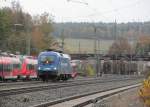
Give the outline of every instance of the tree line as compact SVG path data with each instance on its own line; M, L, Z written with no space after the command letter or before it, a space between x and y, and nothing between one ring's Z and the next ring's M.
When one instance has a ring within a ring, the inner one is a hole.
M148 54L146 53L150 52L150 22L135 22L129 23L131 22L125 23L101 23L103 22L95 23L85 23L87 22L81 23L69 22L67 23L55 23L53 26L55 30L52 34L59 38L61 37L62 28L66 37L71 38L93 39L96 37L96 38L102 40L114 40L114 42L110 48L108 52L110 54ZM94 28L96 28L96 32L95 33Z
M129 38L133 40L134 39L138 39L136 38L140 35L149 35L150 33L150 22L137 22L119 23L104 23L100 22L94 23L84 22L80 23L72 22L73 23L69 22L65 23L55 23L54 26L55 31L53 33L57 36L59 37L62 30L63 29L68 37L75 38L85 38L89 39L93 38L94 34L94 27L98 28L97 29L96 34L97 38L103 39L106 40L111 40L115 39L115 36L120 37L125 37ZM115 27L116 25L116 29Z
M52 24L52 20L51 16L47 13L46 12L40 15L32 16L28 13L23 11L21 5L17 2L12 2L12 3L11 7L6 7L0 8L0 50L5 51L10 51L14 53L17 51L18 51L22 54L27 54L30 49L30 53L28 54L36 55L36 54L44 49L47 49L52 44L53 40L51 33L53 30Z

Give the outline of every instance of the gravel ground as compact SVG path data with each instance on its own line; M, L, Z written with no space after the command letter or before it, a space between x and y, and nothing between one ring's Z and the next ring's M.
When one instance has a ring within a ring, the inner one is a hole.
M29 93L20 94L18 95L14 95L2 97L0 97L0 107L26 107L30 106L44 102L55 100L59 98L61 98L74 95L81 94L98 90L103 90L107 89L111 87L115 87L129 84L137 83L138 81L129 80L127 81L123 81L119 82L119 81L114 83L110 82L106 83L95 84L91 84L87 86L87 85L78 86L62 88L57 89L53 89L41 91Z
M93 105L90 106L95 107L145 107L143 103L140 99L138 95L138 92L139 88L133 88L135 89L131 89L127 91L120 93L108 98L103 100L104 101L101 101Z
M44 83L40 81L36 81L24 82L19 81L17 82L10 82L10 81L7 83L0 83L0 90L10 89L19 88L23 88L31 86L47 85L52 84L56 84L54 82L50 81L48 83ZM119 78L117 79L127 77L131 78L135 76L125 76L111 75L103 75L103 77L98 78L101 79L107 79L105 78L114 79L114 78L116 79ZM83 81L88 80L92 80L96 78L94 77L83 77L77 76L76 78L72 80L73 79L66 81L68 82L80 80L85 80Z
M10 82L6 83L0 83L0 90L12 89L19 88L24 88L32 86L41 86L46 85L57 84L55 82L51 81L47 82L37 81L32 81L28 82L13 82L15 83L12 82L8 83ZM74 82L78 80L85 80L83 81L91 79L92 80L96 78L94 78L90 77L92 78L88 78L82 77L83 78L79 77L73 80L71 79L66 82ZM65 83L62 81L60 82L58 83ZM105 78L101 78L99 79L103 79Z

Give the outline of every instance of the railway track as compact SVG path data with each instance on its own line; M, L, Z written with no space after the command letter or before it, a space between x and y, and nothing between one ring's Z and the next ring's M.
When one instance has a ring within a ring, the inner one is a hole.
M92 104L96 104L98 102L103 99L111 96L118 93L134 88L139 86L142 84L138 83L140 84L134 84L130 85L132 84L128 85L119 87L107 89L108 90L98 91L92 92L84 94L72 96L70 97L68 97L61 99L53 101L47 102L40 104L32 106L30 107L86 107L84 106L92 107Z
M0 87L6 86L10 86L8 87L13 86L19 86L24 85L22 86L32 84L34 85L35 84L40 84L41 83L42 84L55 83L57 82L50 81L46 83L44 83L41 81L24 81L10 82L4 82L0 81ZM114 78L119 78L117 79L122 78L133 78L131 77L136 78L133 76L124 76L112 75L108 75L110 76L106 76L98 78L91 77L84 79L86 78L78 78L73 80L65 81L66 82L81 81L96 80L100 79L104 79L109 78L109 79ZM58 82L60 82L59 80Z
M17 81L17 82L2 82L2 81L0 82L0 91L2 89L2 87L10 87L11 88L12 87L13 88L13 87L16 88L17 85L18 87L22 87L22 86L25 87L25 85L35 85L35 84L37 85L37 84L54 84L54 83L58 83L59 82L59 83L63 83L64 81L59 81L58 82L56 81L54 82L54 81L49 81L49 82L42 82L42 81ZM86 81L86 80L94 80L95 78L87 78L87 79L76 79L76 81ZM64 82L73 82L74 80L69 80ZM97 78L98 79L98 78ZM15 86L15 87L14 86Z
M39 81L35 80L37 81L33 80L31 81L15 81L17 82L12 81L6 82L0 81L0 87L5 86L14 86L17 85L15 86L20 85L32 84L43 83L41 84L45 83L40 80ZM92 78L94 77L90 78L92 77L88 78L84 79L86 78L78 78L74 80L79 81L77 80L82 81L83 79L83 81L87 80L100 79L98 78ZM48 82L44 82L47 83L55 83L58 81L53 82L55 81L50 81ZM75 81L73 80L67 80L70 82L71 81ZM63 81L59 81L57 82L61 82ZM66 82L66 81L65 80L65 82Z
M107 79L97 79L83 80L79 81L81 80L76 81L72 81L64 83L60 83L46 84L41 84L38 86L32 86L20 88L12 88L8 89L0 90L0 96L6 96L19 94L33 92L37 91L41 91L50 89L54 89L66 87L70 87L82 85L94 84L98 84L102 83L111 82L120 81L133 80L140 79L138 78L134 77L136 78L126 78L110 79L108 81L108 77Z
M24 81L21 81L17 82L0 82L0 87L3 86L7 86L20 85L30 84L43 83L40 81L30 81L22 82Z

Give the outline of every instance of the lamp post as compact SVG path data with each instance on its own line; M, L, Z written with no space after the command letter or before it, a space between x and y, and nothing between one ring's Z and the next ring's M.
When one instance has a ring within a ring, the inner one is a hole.
M22 24L16 24L18 23L14 24L15 30L16 31L18 31L16 30L24 27L24 25Z
M15 23L17 24L13 24L13 31L15 35L19 35L19 31L23 30L22 31L24 30L24 25L19 23ZM17 51L21 51L21 49L19 47ZM20 39L19 40L20 42ZM17 41L18 41L18 40L17 39Z
M117 36L117 23L115 19L114 27L113 32L114 40L117 44L118 39ZM115 61L116 69L116 73L119 74L120 70L119 72L118 65L118 52L116 50L115 57Z
M94 51L96 62L96 71L97 77L100 76L102 76L101 67L101 63L100 54L99 56L100 52L100 50L101 49L97 49L97 36L96 37L97 33L96 35L97 29L99 27L93 26L94 30L94 37L95 35L94 42ZM100 45L100 42L98 38L98 45ZM100 48L100 46L98 46L98 48Z
M25 37L27 37L26 40L26 54L29 55L30 55L31 39L31 35L30 37L29 31L30 27L28 23L26 26L22 24L17 24L19 23L13 25L14 27L15 32L17 32L17 30L24 30L27 36Z
M27 39L27 44L26 49L27 55L30 55L31 49L31 37L29 33L29 29L28 27L26 31Z
M61 49L64 53L64 46L65 42L64 44L65 39L65 35L64 34L65 30L63 29L61 32L61 36L60 34L61 38Z
M0 70L2 70L0 72L2 72L2 75L1 80L3 81L4 74L3 65L3 59L1 55L1 51L2 52L0 49L0 54L1 64L0 68L1 66Z
M30 33L32 28L32 24L33 24L30 19L30 16L26 15L29 17L25 17L25 22L26 22L24 26L25 26L26 38L27 36L26 40L27 40L26 50L26 54L29 55L30 55L31 51L31 37Z
M96 34L96 30L97 30L95 26L93 26L94 30L94 34L95 38L94 41L94 51L96 62L96 75L98 78L99 68L99 62L98 64L99 60L97 52L97 43Z

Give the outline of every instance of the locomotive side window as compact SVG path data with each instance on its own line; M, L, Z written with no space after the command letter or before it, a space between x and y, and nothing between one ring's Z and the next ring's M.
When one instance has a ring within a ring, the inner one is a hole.
M69 60L65 58L66 59L62 58L61 61L61 70L64 71L70 71L71 69L71 65L69 64Z
M66 59L62 59L61 64L61 66L68 66L68 60Z

